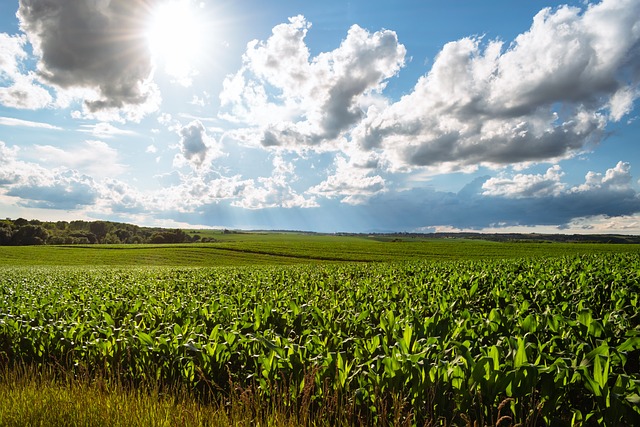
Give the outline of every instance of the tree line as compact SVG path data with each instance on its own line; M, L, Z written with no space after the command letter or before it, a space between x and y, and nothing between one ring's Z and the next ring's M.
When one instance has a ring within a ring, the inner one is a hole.
M212 241L212 238L201 238L198 234L192 235L180 229L171 229L144 227L131 224L102 221L60 221L52 222L48 221L30 220L20 218L13 220L8 218L0 221L0 245L51 245L74 244L130 244L153 243L186 243Z

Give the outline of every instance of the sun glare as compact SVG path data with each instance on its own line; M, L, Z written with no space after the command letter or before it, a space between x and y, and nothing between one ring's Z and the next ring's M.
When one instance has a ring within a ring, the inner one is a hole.
M188 83L195 72L195 68L198 58L203 54L201 50L204 44L204 39L206 35L206 28L198 13L198 6L189 0L167 0L159 5L152 14L147 31L147 36L151 52L155 59L163 64L166 72L184 83Z

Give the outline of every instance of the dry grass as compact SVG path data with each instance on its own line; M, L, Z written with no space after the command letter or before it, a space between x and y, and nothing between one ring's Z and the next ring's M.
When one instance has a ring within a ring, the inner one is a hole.
M209 399L210 403L204 404L190 392L178 388L168 390L156 384L139 384L135 387L101 376L71 375L49 367L41 368L20 366L10 369L0 367L0 427L55 426L101 426L126 427L197 426L282 427L367 426L400 427L417 425L412 410L399 395L390 400L376 399L375 418L360 413L357 405L339 396L326 385L322 387L323 403L318 405L312 398L317 391L313 379L316 373L312 368L305 376L305 383L299 393L293 392L287 383L275 385L265 394L256 387L243 388L233 383L229 384L230 392L219 396L221 400ZM465 414L457 414L460 424L440 418L423 421L425 426L485 426L484 420L472 420ZM515 426L507 408L512 399L505 399L498 409L496 427ZM535 421L524 425L536 425Z
M0 427L53 426L111 426L115 427L205 426L259 426L270 427L362 425L353 414L353 409L336 398L331 398L322 406L314 405L311 399L314 387L306 386L296 399L288 399L289 390L281 385L270 390L271 398L267 399L253 387L244 389L232 384L230 393L218 401L202 405L192 393L179 389L166 390L156 385L138 385L134 387L98 376L61 374L60 370L19 366L11 369L0 367ZM309 371L309 380L316 372Z

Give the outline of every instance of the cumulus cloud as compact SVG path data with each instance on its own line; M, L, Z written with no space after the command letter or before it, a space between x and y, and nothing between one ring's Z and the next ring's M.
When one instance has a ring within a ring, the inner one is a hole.
M505 177L491 178L486 180L482 185L482 196L496 196L519 199L526 198L569 197L591 195L597 198L604 193L614 193L619 194L633 192L631 188L632 179L630 163L621 161L615 167L607 170L604 174L592 171L587 173L583 184L573 187L566 186L561 180L564 174L558 165L549 168L544 175L538 174L517 174L511 178Z
M560 166L556 165L548 169L545 174L517 174L512 177L503 176L495 178L489 178L482 185L482 196L497 196L511 199L561 197L583 197L590 195L597 199L605 193L612 194L634 193L631 187L632 179L630 163L621 161L614 167L607 170L604 174L597 172L591 171L586 174L584 183L578 186L570 187L560 181L564 175Z
M536 226L563 227L578 222L586 223L588 218L626 218L640 213L640 195L630 185L631 176L628 164L622 162L602 174L590 172L582 185L572 186L560 181L562 174L558 167L552 167L544 174L517 174L510 181L505 177L498 178L480 177L471 182L457 193L437 191L431 188L416 188L406 191L382 193L373 196L366 205L353 206L353 215L366 215L373 229L394 230L409 230L434 227L448 227L479 230L493 228L497 231L505 227L532 227ZM343 215L350 215L346 209Z
M94 92L95 96L85 97L85 106L88 113L98 113L102 111L129 108L131 117L135 117L134 109L138 108L145 112L154 108L158 101L155 87L150 81L152 70L151 56L143 31L150 9L150 3L146 1L112 0L108 1L44 0L20 0L17 16L22 30L27 36L38 59L38 75L44 81L62 90L78 88L88 89Z
M31 110L40 109L50 105L53 99L50 93L42 87L34 83L34 75L23 75L15 76L13 83L7 87L0 87L0 104L9 107L19 109L27 109Z
M35 77L33 73L23 74L20 69L22 62L27 58L27 54L24 49L26 41L26 37L22 35L17 35L11 36L5 33L0 33L0 80L5 80L8 84L0 88L0 104L8 107L20 109L37 109L42 108L48 105L52 102L52 98L48 91L34 82Z
M624 190L629 188L632 180L629 163L620 161L614 168L608 169L604 175L603 174L591 171L586 175L584 184L576 188L575 191L582 192L592 191L598 189L609 189Z
M376 192L365 204L344 204L338 198L330 199L318 198L321 209L272 208L266 213L262 210L247 210L238 205L230 210L226 204L206 205L184 217L200 223L207 218L216 218L210 225L238 226L240 218L248 224L259 224L266 228L285 229L307 229L313 223L313 229L330 232L348 230L362 232L440 230L488 230L495 232L517 229L521 232L544 230L548 232L628 232L637 225L640 215L640 194L634 190L632 184L626 187L602 186L578 191L579 185L574 186L561 182L557 185L563 191L529 191L529 195L518 194L486 195L483 185L491 177L478 177L456 193L437 190L430 186L397 191ZM601 173L601 178L625 175L624 168L617 166ZM544 172L541 177L557 177L560 172L557 168L551 168L551 172Z
M112 178L106 178L99 183L99 197L91 208L95 211L99 211L102 215L113 214L127 214L136 215L142 212L152 212L154 209L149 202L151 198L149 194L144 194L126 183Z
M371 94L381 92L389 78L397 74L403 65L406 51L403 45L399 44L396 33L388 30L371 33L356 25L351 27L346 37L338 48L311 58L304 39L311 25L301 16L290 18L289 24L282 24L275 27L270 38L262 42L255 40L248 44L242 67L237 73L226 77L220 97L223 111L222 117L257 127L257 132L246 134L264 146L285 146L292 149L301 146L317 146L325 142L331 142L340 137L362 119Z
M18 159L19 147L8 147L5 143L0 141L0 193L10 196L19 198L18 204L26 207L60 209L76 209L83 206L92 204L96 200L98 195L96 182L92 178L71 170L50 170L33 163L26 162Z
M587 218L578 218L570 222L563 230L567 232L572 229L580 231L587 231L593 233L602 233L615 234L619 233L626 234L636 231L640 226L640 215L625 215L614 217L603 215Z
M209 136L203 124L198 120L194 120L186 126L179 129L178 133L180 137L179 146L180 152L176 157L174 161L174 165L179 167L185 164L189 164L196 168L200 168L207 165L213 159L222 155L222 151L216 142L213 137Z
M26 36L16 35L13 36L5 33L0 33L0 73L7 77L13 78L20 74L19 67L20 62L27 57L24 47L26 40Z
M95 181L91 178L73 171L66 171L62 173L41 175L33 175L27 180L11 187L5 194L22 199L18 204L25 207L70 210L94 204L98 197L98 192Z
M367 168L368 164L360 165L354 162L350 162L345 158L341 156L336 158L336 168L335 173L331 175L324 181L317 185L310 188L307 193L330 198L341 198L341 202L354 205L364 203L372 196L385 190L385 181L381 176L377 175L371 176L372 170Z
M554 160L569 157L601 140L608 120L619 120L628 112L639 95L640 73L640 57L638 53L640 4L635 0L605 0L584 10L574 7L562 6L555 10L547 8L536 15L531 28L506 47L499 41L484 42L483 38L467 38L446 44L436 58L431 70L418 81L413 91L386 109L372 108L352 135L362 150L381 150L396 168L421 166L436 167L449 164L459 167L477 164L496 166L521 162Z
M282 157L276 156L273 161L273 171L271 177L260 177L256 180L249 180L240 197L231 203L232 206L255 210L255 209L276 208L310 208L319 206L314 197L306 198L292 188L291 183L297 180L295 173L295 169L293 164L285 161Z
M161 211L178 211L184 213L198 210L205 206L218 204L223 201L235 200L240 197L246 188L252 184L252 180L242 179L241 175L225 176L213 173L199 174L178 175L179 181L176 185L171 185L150 196L146 206Z
M9 147L2 141L0 141L0 185L5 185L15 183L21 175L19 169L24 169L21 164L18 164L17 160L17 156L19 149L17 146Z
M604 0L582 7L563 6L543 9L535 16L529 29L509 43L477 37L469 37L447 43L438 54L431 67L417 82L412 91L395 102L384 96L385 84L403 68L406 51L393 31L385 30L372 33L354 25L337 49L311 57L305 38L312 25L301 16L290 18L289 23L276 26L268 40L249 42L240 71L225 78L221 94L222 118L248 125L229 134L240 142L259 144L265 147L343 151L351 156L355 147L364 153L375 153L390 172L422 168L444 171L463 170L483 165L493 168L533 162L556 162L593 148L605 137L607 124L621 119L630 112L640 94L640 57L637 52L640 41L640 4L635 0Z
M255 179L244 179L239 175L225 176L210 170L193 171L183 175L176 171L174 183L152 190L142 191L124 182L104 174L100 176L91 166L81 167L87 160L80 150L76 150L79 158L75 164L70 159L69 153L49 146L39 146L25 154L16 146L9 146L0 141L0 195L16 198L15 204L23 207L98 212L102 215L116 215L120 218L157 218L169 215L184 215L209 209L222 203L228 208L232 206L254 210L266 208L280 208L287 209L318 206L313 198L307 198L293 189L290 184L296 180L294 165L277 156L273 159L274 171L272 176ZM108 147L94 141L86 144L86 149L94 148L103 155L110 155ZM65 157L64 164L56 163L55 167L45 167L47 156ZM23 154L33 157L39 157L38 162L21 160ZM81 168L95 175L91 176L71 167Z
M511 178L501 177L488 179L483 185L483 195L494 196L503 196L523 198L526 197L536 197L557 195L564 191L565 185L559 181L564 174L559 165L555 165L547 170L544 175L538 174L518 174Z

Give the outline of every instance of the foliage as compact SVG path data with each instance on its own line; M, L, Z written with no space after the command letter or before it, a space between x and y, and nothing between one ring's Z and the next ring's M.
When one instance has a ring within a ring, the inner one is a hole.
M93 244L100 243L112 244L167 243L187 243L198 240L193 238L183 230L141 227L135 225L103 221L70 221L45 222L37 220L28 221L22 217L15 220L7 219L0 221L0 246L7 245L21 246L26 245L45 245Z
M385 422L394 417L419 426L429 421L458 425L505 425L523 422L551 425L640 425L640 318L638 311L640 288L640 255L634 253L493 261L409 262L404 263L201 269L137 268L102 269L50 267L30 268L2 268L0 283L0 357L7 362L62 367L65 371L106 372L130 382L154 381L188 387L203 397L232 395L237 389L256 390L264 401L287 398L294 407L304 401L317 412L338 402L357 420L370 424Z

